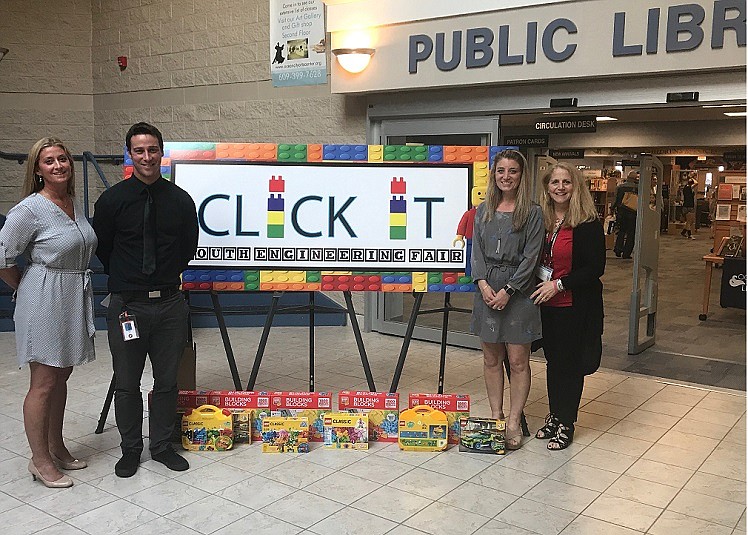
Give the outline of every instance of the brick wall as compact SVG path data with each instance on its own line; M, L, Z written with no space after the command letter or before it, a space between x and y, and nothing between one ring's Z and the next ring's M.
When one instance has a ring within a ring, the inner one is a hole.
M189 141L250 141L317 143L359 143L365 141L365 99L330 94L329 85L272 88L269 69L269 2L263 0L92 0L93 50L92 56L96 146L99 152L121 151L123 135L130 124L140 120L151 121L161 129L166 139ZM128 68L121 73L115 59L122 54L128 56Z
M361 143L365 141L366 98L332 95L329 85L272 88L269 70L269 4L267 0L69 0L63 3L52 0L3 0L0 10L0 45L12 50L0 64L0 151L25 153L36 139L50 134L63 138L77 154L87 149L99 154L121 154L126 130L132 123L143 120L157 124L168 141L251 141L317 143ZM24 167L0 159L0 212L4 212L18 200ZM128 68L121 72L117 64L117 56L128 56ZM119 179L119 168L105 167L108 179ZM91 193L93 200L99 195L95 188Z
M94 140L91 62L91 26L92 20L90 0L68 0L61 9L62 3L51 0L3 0L0 10L0 45L11 51L0 63L0 150L12 153L27 153L31 145L43 136L56 136L66 142L74 152L93 149ZM13 162L0 160L0 212L5 213L19 198L25 167Z

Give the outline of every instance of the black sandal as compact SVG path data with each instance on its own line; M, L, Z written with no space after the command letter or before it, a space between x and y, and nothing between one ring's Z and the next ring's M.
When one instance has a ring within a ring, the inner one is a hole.
M551 438L547 446L548 450L564 450L573 442L574 426L567 426L560 422L555 436Z
M535 437L538 439L550 439L556 435L560 421L552 414L548 414L545 419L545 425L536 432Z

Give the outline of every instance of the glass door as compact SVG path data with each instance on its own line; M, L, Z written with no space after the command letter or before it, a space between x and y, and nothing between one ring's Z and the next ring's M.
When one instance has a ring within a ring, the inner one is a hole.
M369 143L404 145L409 144L488 146L498 131L499 118L442 119L431 119L384 121L372 126L372 132L380 132ZM403 336L414 304L413 294L385 293L369 293L366 305L367 328L382 333ZM469 332L469 327L474 293L450 293L451 306L468 312L449 312L448 344L474 348L479 348L479 340ZM441 332L443 317L441 313L419 314L413 336L417 339L437 342L441 341ZM421 304L420 312L445 307L445 293L426 293ZM454 224L456 230L462 214L456 214Z

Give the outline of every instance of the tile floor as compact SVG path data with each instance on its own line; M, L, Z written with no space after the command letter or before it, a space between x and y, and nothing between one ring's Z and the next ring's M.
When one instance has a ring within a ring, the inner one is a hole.
M723 534L746 533L746 394L686 387L611 371L601 371L588 378L574 444L563 452L548 452L543 441L528 439L521 450L502 456L461 454L454 448L440 454L401 452L396 445L373 444L368 452L328 451L315 446L306 456L262 454L258 444L240 446L228 453L186 454L192 469L174 474L145 456L136 477L121 480L112 473L120 442L111 413L104 434L93 433L111 375L111 363L104 332L97 339L98 361L79 369L71 376L65 433L71 451L91 464L86 470L70 472L76 483L72 489L50 490L33 481L26 470L29 454L21 420L21 403L27 387L27 369L16 369L13 333L1 333L2 364L0 378L0 423L6 431L0 437L0 523L9 534L30 534L198 533L419 535L497 534ZM367 389L350 328L321 327L316 330L316 390ZM256 389L306 390L307 381L307 329L273 328ZM475 415L487 415L480 354L472 350L449 348L445 391L471 394ZM231 382L218 331L204 329L195 332L198 349L198 387L229 390ZM413 342L400 384L400 393L436 390L438 345ZM378 388L388 388L400 343L400 339L367 332L364 337ZM547 411L543 362L532 361L533 383L527 408L531 430L538 429ZM243 381L247 380L261 329L230 329ZM146 371L142 390L148 391L151 380Z

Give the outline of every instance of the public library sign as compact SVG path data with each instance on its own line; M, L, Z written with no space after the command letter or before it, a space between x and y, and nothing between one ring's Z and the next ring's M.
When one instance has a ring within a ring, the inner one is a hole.
M333 92L373 91L588 77L634 75L745 67L746 25L746 0L720 0L673 3L637 0L622 3L616 0L586 0L499 11L376 28L376 54L368 68L358 75L344 75L338 68L333 71Z

